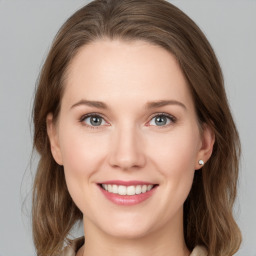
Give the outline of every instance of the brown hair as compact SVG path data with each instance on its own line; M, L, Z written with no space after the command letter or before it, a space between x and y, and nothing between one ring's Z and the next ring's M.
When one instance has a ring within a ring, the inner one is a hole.
M33 118L34 122L34 146L41 156L34 183L33 194L33 237L38 255L58 255L70 230L77 221L82 219L82 214L73 202L68 192L62 167L55 162L52 156L46 128L46 117L48 113L53 113L54 119L58 117L65 79L65 73L71 60L82 46L99 39L142 40L161 46L173 54L177 59L190 87L200 124L207 123L215 133L215 142L212 156L201 170L196 171L191 191L184 205L184 231L187 247L191 250L197 245L202 244L208 249L209 255L232 255L238 250L241 240L241 234L232 214L233 204L236 196L240 150L239 136L232 118L228 104L223 82L222 72L213 50L205 36L194 22L180 10L166 1L162 0L96 0L83 7L68 19L57 34L41 72L38 83L34 104Z

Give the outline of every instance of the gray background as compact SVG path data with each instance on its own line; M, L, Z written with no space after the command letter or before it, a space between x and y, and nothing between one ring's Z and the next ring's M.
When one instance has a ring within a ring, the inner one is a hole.
M0 256L11 256L15 255L26 256L35 254L31 237L30 215L30 193L32 176L34 172L36 160L30 161L32 136L30 115L35 82L44 59L49 49L52 40L58 29L69 16L88 1L70 0L54 0L48 1L30 0L0 0L0 132L0 249ZM240 250L237 255L256 256L256 237L255 233L256 223L256 173L255 169L256 165L256 122L255 118L256 106L255 71L256 49L256 0L242 0L238 1L232 0L181 0L172 2L188 14L203 30L214 48L221 64L224 74L228 96L233 114L240 133L243 149L238 199L235 210L235 215L243 234L244 240ZM27 203L21 208L26 195L28 195Z

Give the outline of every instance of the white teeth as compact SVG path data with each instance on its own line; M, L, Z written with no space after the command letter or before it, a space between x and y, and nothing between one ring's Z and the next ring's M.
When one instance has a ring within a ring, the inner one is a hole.
M126 190L126 194L129 195L135 195L135 186L128 186Z
M118 187L118 194L121 195L126 195L126 187L121 185L119 186ZM110 192L113 192L111 191L107 190Z
M141 192L142 189L140 185L137 185L135 191L136 194L141 194L142 190Z
M142 193L145 193L147 190L147 185L143 185L142 188Z
M118 193L118 186L116 185L112 185L112 193Z
M112 186L111 185L107 185L107 190L110 192L112 192Z
M153 185L144 185L128 186L120 185L112 184L114 185L108 184L102 184L102 187L107 191L111 193L122 195L133 195L138 194L145 193L153 188Z
M147 187L147 191L151 190L153 187L153 185L148 185Z

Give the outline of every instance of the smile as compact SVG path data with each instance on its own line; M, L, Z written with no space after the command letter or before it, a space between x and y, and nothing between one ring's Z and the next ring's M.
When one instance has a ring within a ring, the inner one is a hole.
M107 191L111 193L117 194L120 195L127 195L131 196L145 193L149 191L153 188L154 185L136 185L128 186L113 184L101 184L102 188Z
M113 203L117 205L130 206L142 203L144 201L152 197L153 194L155 193L156 189L159 185L160 184L151 184L146 182L132 181L107 181L102 183L98 183L98 186L105 197L107 199Z

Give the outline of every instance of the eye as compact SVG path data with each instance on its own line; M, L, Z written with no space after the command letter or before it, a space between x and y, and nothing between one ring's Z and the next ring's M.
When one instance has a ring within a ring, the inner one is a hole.
M100 114L91 113L91 114L84 115L80 120L80 122L81 122L87 126L88 127L92 129L96 129L101 127L102 125L106 125L107 123L102 116L98 115Z
M165 113L161 113L156 115L150 120L149 125L164 127L171 125L171 124L176 122L176 118L170 115Z
M96 113L89 113L91 114L87 114L81 117L80 122L82 123L89 128L94 129L98 129L104 126L108 125L108 124L101 115L100 115ZM149 125L153 126L157 126L161 128L167 127L168 126L176 122L176 118L173 116L169 114L165 113L161 113L154 116L151 119L149 123Z

